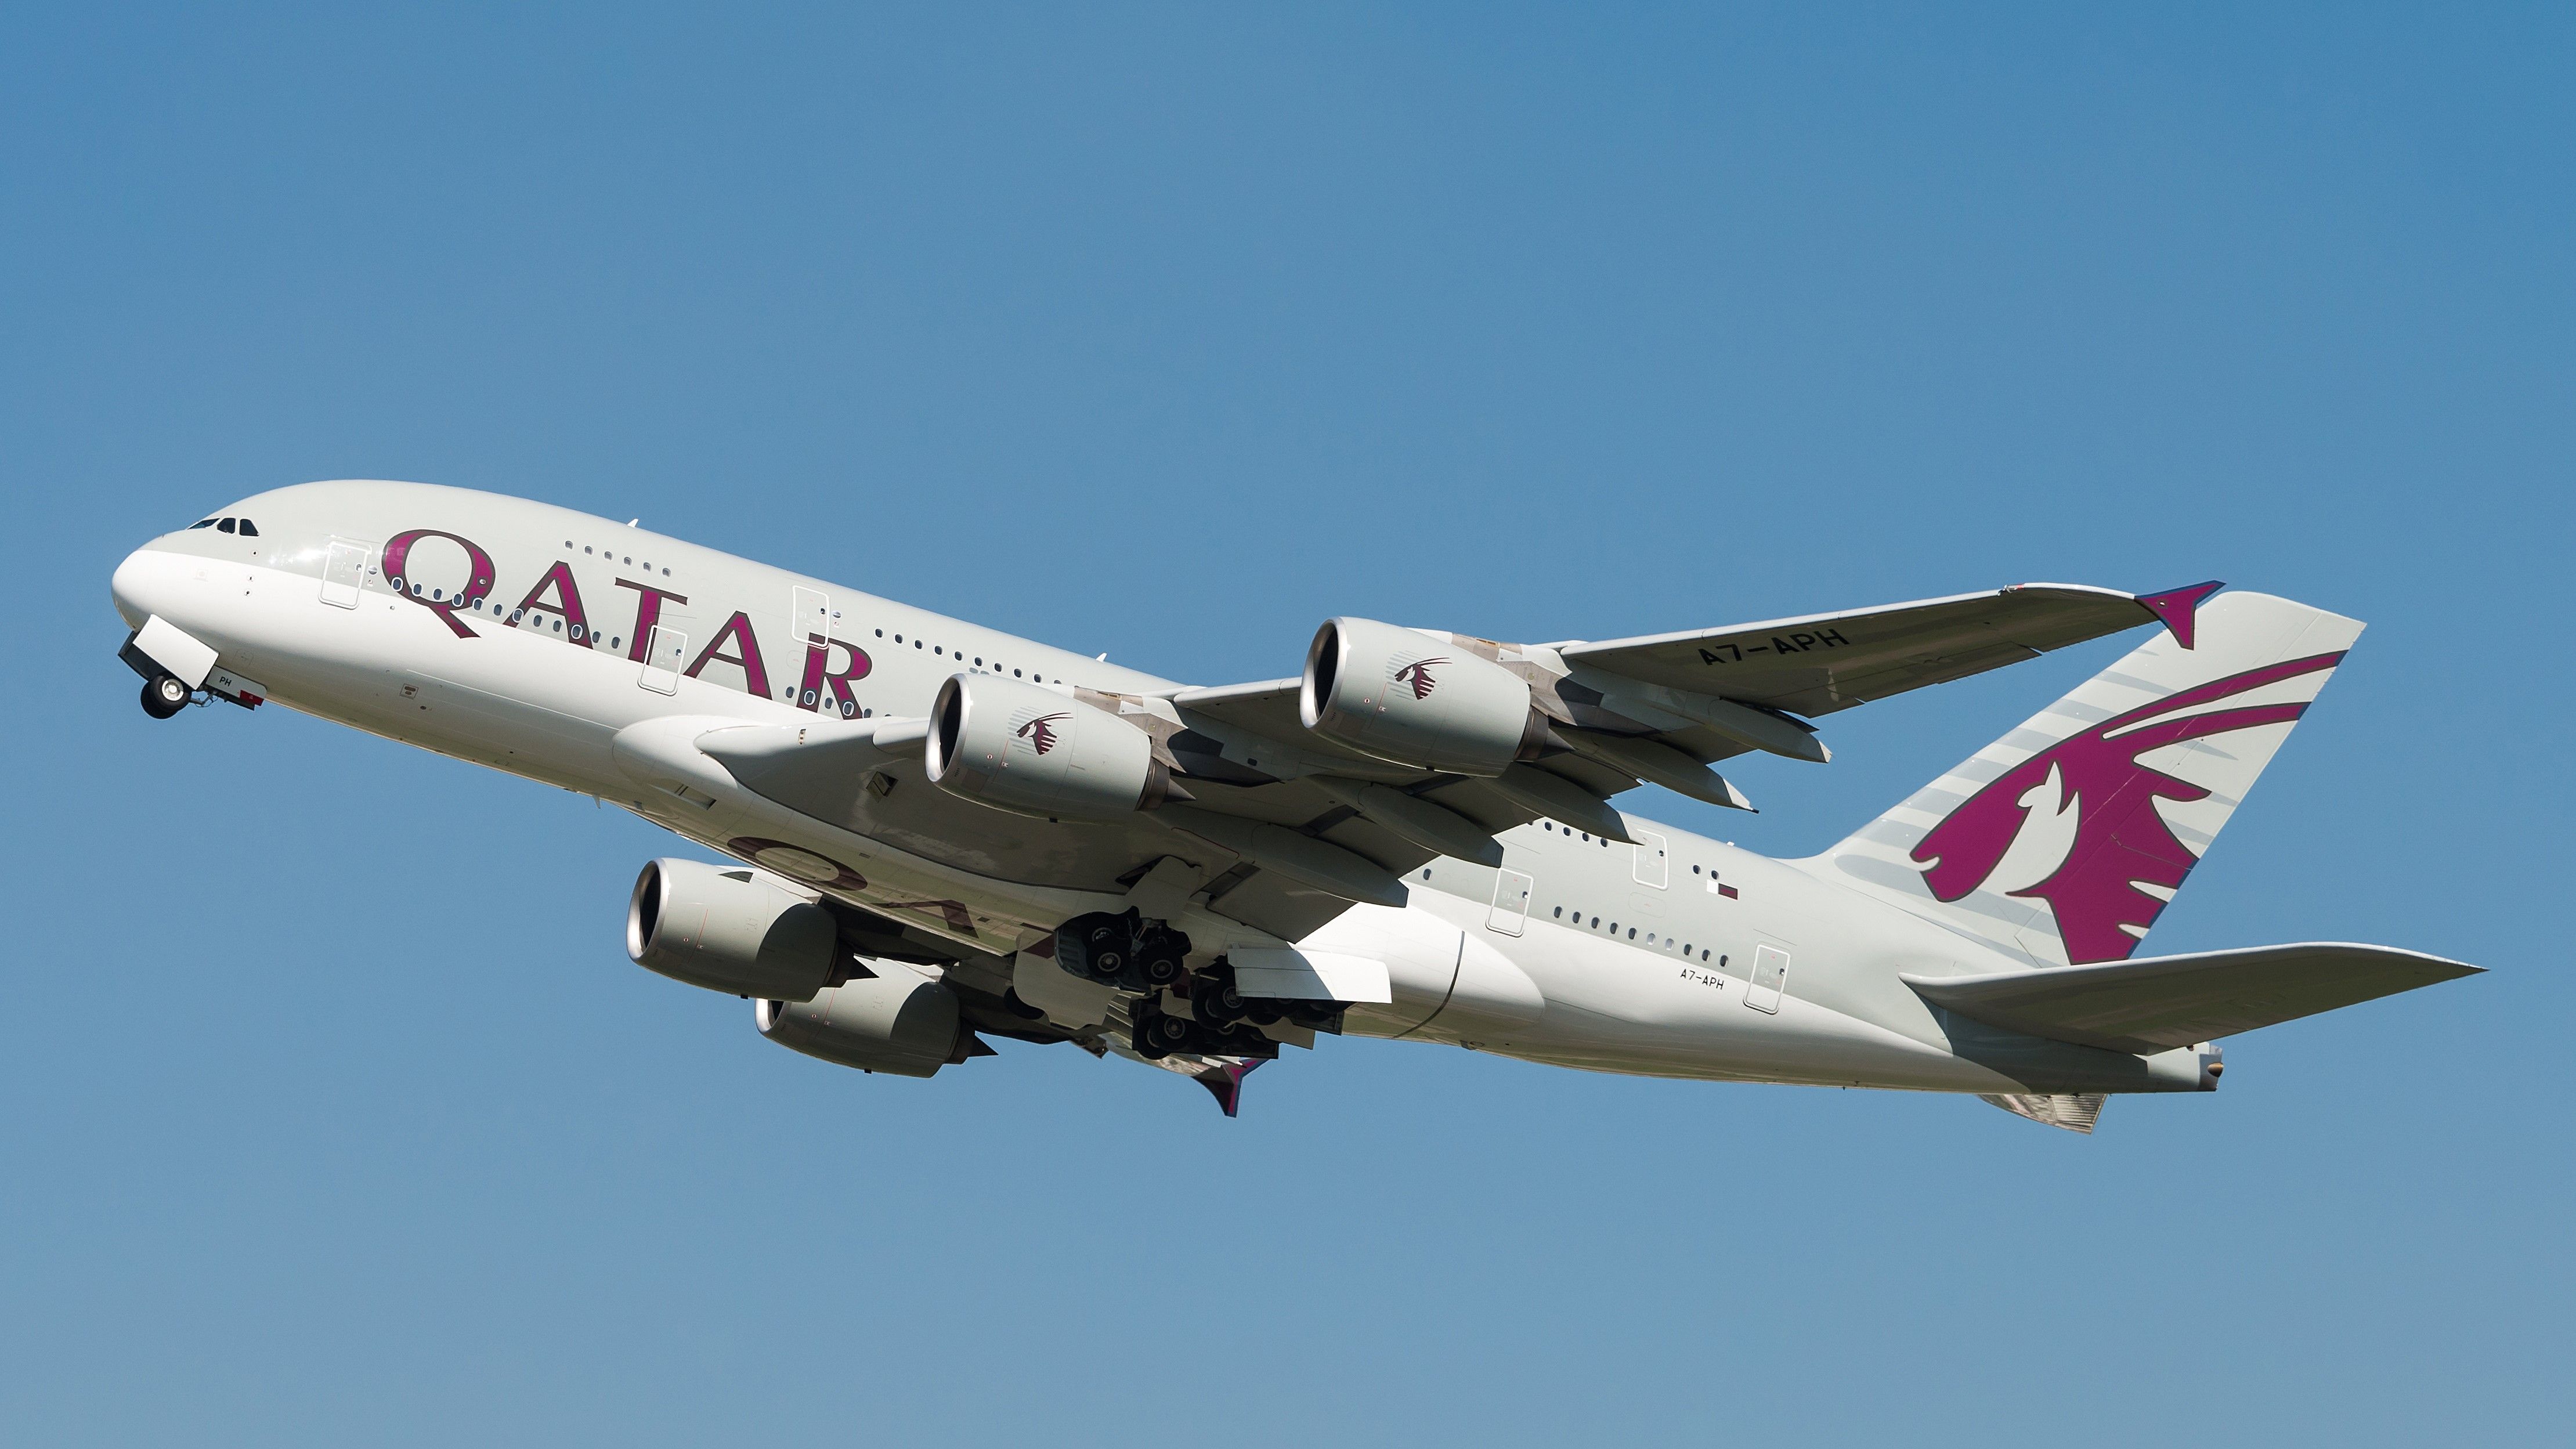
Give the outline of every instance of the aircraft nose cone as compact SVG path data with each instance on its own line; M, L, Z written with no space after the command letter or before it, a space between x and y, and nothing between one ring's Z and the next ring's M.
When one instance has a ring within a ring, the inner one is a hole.
M111 592L115 608L129 628L140 628L152 614L164 611L166 588L162 586L167 570L168 556L147 547L129 554L116 568L111 581Z

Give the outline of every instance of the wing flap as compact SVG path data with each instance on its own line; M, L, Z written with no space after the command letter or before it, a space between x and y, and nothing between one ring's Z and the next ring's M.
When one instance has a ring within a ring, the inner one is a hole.
M1900 978L1926 1001L1981 1023L2046 1038L2141 1055L2178 1048L2481 972L2483 968L2397 948L2347 943L2303 943L1974 976L1936 978L1907 974Z

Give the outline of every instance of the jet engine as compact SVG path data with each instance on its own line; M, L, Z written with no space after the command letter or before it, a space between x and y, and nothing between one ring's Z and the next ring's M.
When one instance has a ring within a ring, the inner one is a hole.
M958 674L943 683L933 707L925 750L926 773L936 786L958 796L1015 813L1046 818L1116 819L1161 805L1172 791L1168 769L1154 757L1150 735L1115 715L1039 686L982 675Z
M692 985L723 992L801 1002L813 998L832 977L838 958L837 929L832 916L810 898L749 867L724 867L666 857L647 863L634 886L627 923L627 949L636 964Z
M823 989L804 1003L767 999L755 1001L755 1023L764 1037L783 1046L831 1062L868 1071L927 1078L958 1056L965 1041L958 997L943 984L895 963L873 963L877 973Z
M1412 630L1363 619L1336 618L1321 626L1310 649L1300 691L1300 717L1307 728L1350 749L1390 762L1473 776L1496 777L1515 761L1533 759L1548 737L1547 718L1534 706L1528 682L1505 667L1471 651Z

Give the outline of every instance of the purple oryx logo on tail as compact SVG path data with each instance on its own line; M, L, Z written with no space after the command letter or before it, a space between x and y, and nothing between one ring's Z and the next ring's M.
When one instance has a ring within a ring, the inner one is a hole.
M2125 959L2166 902L2138 885L2177 889L2198 858L2173 832L2154 802L2160 799L2189 803L2211 792L2140 763L2138 757L2162 747L2264 725L2297 721L2306 703L2266 703L2202 709L2278 682L2331 669L2343 658L2340 652L2277 663L2193 687L2088 728L2035 754L1983 787L1936 825L1911 852L1935 898L1957 901L1985 884L2031 817L2024 798L2056 777L2061 801L2077 812L2073 842L2064 860L2043 880L2008 894L2048 901L2071 964Z
M1410 662L1398 668L1392 676L1393 682L1410 688L1416 700L1425 699L1436 688L1436 682L1430 671L1432 665L1444 665L1450 661L1445 657L1435 657Z

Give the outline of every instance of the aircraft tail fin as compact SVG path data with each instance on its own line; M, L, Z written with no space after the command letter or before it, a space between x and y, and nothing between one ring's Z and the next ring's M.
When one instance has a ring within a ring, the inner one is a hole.
M1828 879L1880 896L2039 967L2127 959L2362 631L2359 622L2266 594L2217 592L2215 584L2166 596L2165 631L1808 864Z

